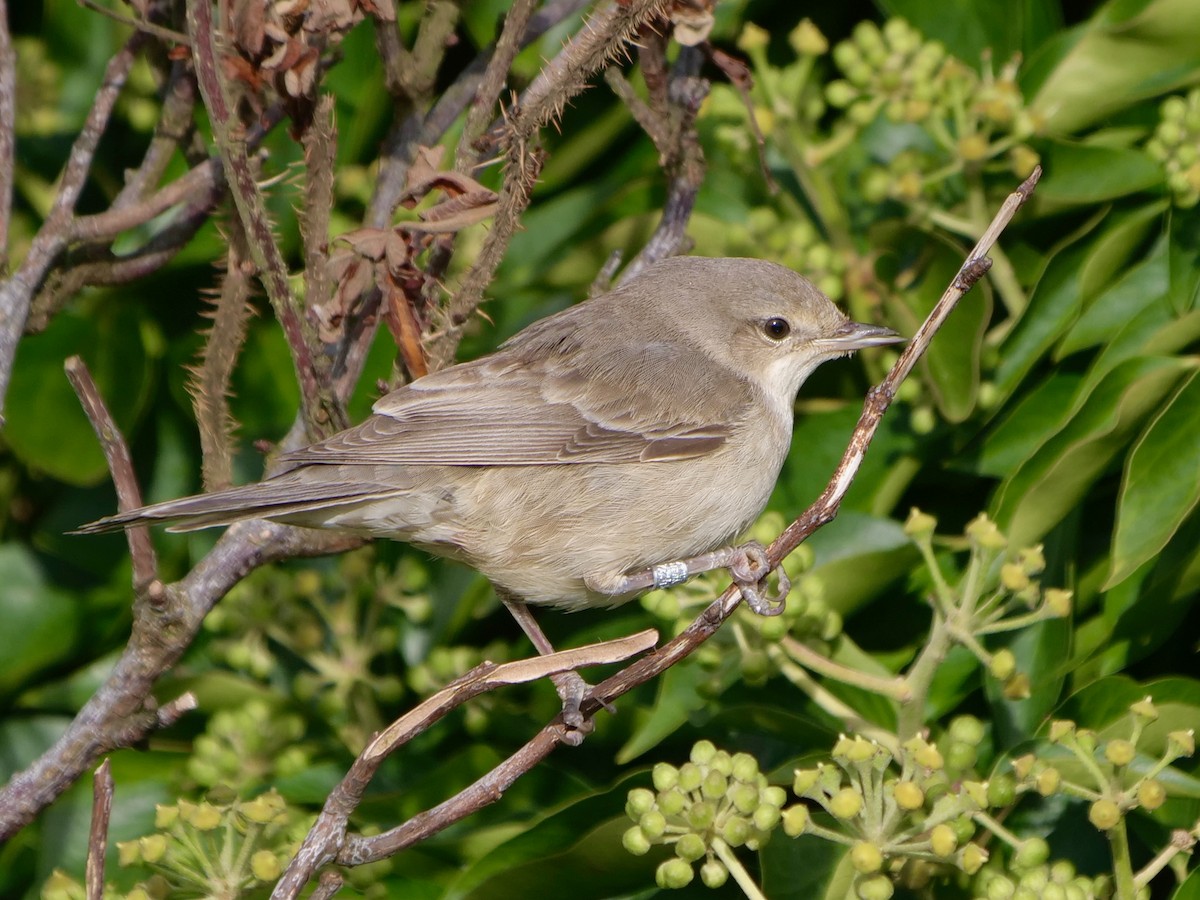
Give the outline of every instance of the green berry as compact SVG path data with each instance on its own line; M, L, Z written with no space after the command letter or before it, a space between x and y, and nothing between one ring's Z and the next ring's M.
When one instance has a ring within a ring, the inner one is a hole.
M655 876L657 885L664 889L679 889L687 886L694 879L694 873L690 864L677 857L664 862L657 868Z
M732 777L738 781L750 783L755 781L759 773L759 769L757 761L753 756L747 753L736 753L732 758ZM775 621L783 618L781 615L767 621Z
M725 751L721 750L716 752L709 763L710 768L716 771L726 778L731 776L733 767L731 754Z
M652 779L655 789L660 792L667 791L675 787L679 779L679 770L674 766L664 762L660 762L653 767L652 774Z
M984 724L976 717L969 715L962 715L954 718L950 723L948 729L948 736L953 740L974 746L978 746L984 739L986 732Z
M897 804L901 809L910 811L919 809L924 805L925 795L921 788L912 781L903 781L896 784L894 790L894 797Z
M1106 759L1115 766L1122 767L1132 762L1136 754L1136 749L1130 741L1122 739L1115 739L1110 741L1105 745L1104 752Z
M956 851L958 844L957 837L952 827L943 822L932 829L929 837L931 850L936 855L943 858L948 858Z
M717 771L709 771L705 777L701 786L701 793L704 798L711 800L718 800L725 796L728 786L728 782L725 776Z
M754 828L760 832L767 833L774 829L781 819L781 812L779 808L770 804L762 804L754 810L751 818Z
M646 813L653 809L655 805L655 796L649 789L637 788L630 791L628 795L625 810L630 819L637 821Z
M641 816L637 823L648 839L655 841L661 838L665 834L666 828L666 820L664 815L658 810L650 810Z
M1165 802L1167 795L1166 790L1162 783L1155 779L1146 779L1139 784L1137 792L1137 799L1140 806L1144 809L1151 811L1158 809Z
M987 784L987 799L989 807L995 808L1008 806L1015 802L1016 796L1016 787L1014 779L1009 775L1001 773L995 776Z
M772 785L764 787L760 789L760 802L781 809L786 801L787 797L786 791L780 787Z
M701 836L692 831L681 836L675 844L675 852L678 857L688 862L694 862L707 854L707 845Z
M945 761L946 768L953 772L959 773L971 770L977 761L978 755L976 745L956 740L950 743L946 750Z
M638 856L643 855L649 851L651 847L651 842L639 826L635 825L625 831L622 837L622 844L626 851L633 855Z
M1043 865L1049 857L1049 846L1043 838L1034 837L1025 839L1017 848L1013 860L1014 866L1020 869L1031 869Z
M810 822L810 815L807 807L802 804L796 804L784 811L783 816L783 826L785 834L791 837L797 837L806 831Z
M684 763L679 769L678 786L683 792L692 792L698 790L703 782L704 775L699 766L692 762Z
M861 812L863 805L863 799L861 793L853 788L847 787L840 790L830 798L828 806L829 812L838 819L847 820L855 817Z
M884 860L882 852L875 844L865 841L857 841L850 850L850 859L853 866L859 873L872 874L880 871Z
M752 826L748 820L739 816L730 816L725 822L720 830L721 837L731 846L735 847L743 845L752 835Z
M1076 871L1073 863L1069 860L1057 860L1049 867L1049 875L1051 882L1065 885L1076 877Z
M1088 816L1090 822L1099 830L1106 831L1115 827L1121 819L1121 812L1116 803L1110 799L1103 798L1094 802L1089 809Z
M733 807L740 813L747 815L751 814L759 805L759 792L757 788L749 784L741 783L729 787L728 797Z
M685 812L684 817L689 827L696 831L703 831L711 827L716 817L716 805L710 801L694 802Z
M703 864L700 871L702 881L705 886L711 889L716 889L722 887L728 879L728 870L720 861L713 859Z
M677 788L658 794L656 801L658 808L666 816L670 817L679 815L690 802L686 794Z
M894 893L894 887L891 881L886 875L880 874L861 876L855 883L855 891L860 900L890 900Z
M709 764L717 753L717 749L711 741L705 740L700 740L693 747L690 754L690 761L699 766Z

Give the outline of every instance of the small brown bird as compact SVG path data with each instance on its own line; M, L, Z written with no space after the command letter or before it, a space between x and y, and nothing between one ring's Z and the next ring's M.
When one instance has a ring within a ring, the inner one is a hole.
M542 653L551 651L523 603L575 608L616 604L650 587L676 584L695 572L728 566L751 607L764 615L779 610L763 592L767 558L759 545L728 546L764 509L790 446L794 399L804 380L819 364L859 349L902 341L891 329L851 321L807 280L780 265L753 259L672 258L655 264L624 286L534 323L487 356L428 375L379 399L366 422L281 458L287 470L259 483L161 503L107 517L80 529L83 534L161 521L187 531L253 517L401 540L465 563L487 575Z

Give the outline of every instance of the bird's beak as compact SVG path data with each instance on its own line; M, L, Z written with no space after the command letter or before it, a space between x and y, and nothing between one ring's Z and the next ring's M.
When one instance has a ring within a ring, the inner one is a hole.
M888 327L859 323L849 319L828 337L815 339L812 343L831 353L847 353L866 348L905 342L907 339Z

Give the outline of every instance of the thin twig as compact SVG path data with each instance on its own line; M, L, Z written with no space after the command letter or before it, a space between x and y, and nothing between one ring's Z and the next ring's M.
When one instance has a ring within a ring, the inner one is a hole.
M141 495L128 447L109 411L84 361L78 356L71 356L64 364L66 374L101 444L117 494L118 509L122 511L133 509L143 505ZM162 584L158 581L157 560L147 527L135 527L126 530L132 564L134 592L139 596L162 596Z
M95 0L75 0L82 6L122 24L169 42L191 47L191 41L187 35L159 25L141 18L127 16L102 5Z
M85 876L87 900L104 900L105 859L108 843L108 835L114 789L110 760L106 759L95 771L93 785L93 801Z
M136 32L108 63L102 83L80 133L73 144L51 208L18 270L0 286L0 425L3 425L3 410L17 345L24 330L32 298L46 271L67 245L73 211L85 184L95 153L139 48L146 38Z
M495 45L469 109L456 154L456 171L468 173L474 169L481 156L481 148L476 146L492 121L495 107L504 88L510 67L520 49L537 0L516 0L506 14L502 31Z
M289 900L299 895L316 870L336 859L347 842L346 827L350 815L359 804L369 783L384 760L391 754L456 708L476 696L503 686L528 682L589 666L619 662L652 648L658 637L656 630L647 630L628 637L528 659L501 664L485 661L422 702L375 737L361 753L343 779L327 798L323 809L272 894L273 900Z
M252 256L259 269L262 282L289 345L300 389L304 419L316 438L345 426L344 413L329 391L329 362L323 353L313 351L319 346L312 328L303 316L289 284L287 268L278 245L247 151L243 126L234 116L227 97L223 70L217 57L211 6L208 0L187 0L187 13L198 83L208 113L235 205L244 227Z
M12 214L15 154L16 80L15 75L15 59L8 24L7 0L0 0L0 276L6 275L8 270L8 240Z

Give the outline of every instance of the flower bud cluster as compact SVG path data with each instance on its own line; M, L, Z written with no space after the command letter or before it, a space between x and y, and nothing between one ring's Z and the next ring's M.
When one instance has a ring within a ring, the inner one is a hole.
M860 736L841 737L833 749L830 762L795 771L793 790L804 801L783 811L784 832L792 836L808 834L849 845L851 862L859 874L854 887L859 897L889 896L893 877L914 888L928 883L935 874L956 869L970 875L980 870L989 855L975 840L977 825L973 815L988 808L1009 805L1013 796L1012 784L985 782L966 777L971 766L952 772L940 747L922 737L911 738L894 753L880 744ZM970 716L952 723L946 745L955 755L976 757L987 735L982 723ZM812 812L815 805L832 820L832 828Z
M723 250L731 255L751 255L769 252L771 258L797 271L803 272L821 291L835 301L841 300L845 293L846 258L825 241L808 218L796 218L794 213L781 214L771 207L765 205L756 207L750 211L744 226L736 226L729 234Z
M893 18L880 27L870 21L858 24L850 38L834 47L832 56L845 78L829 83L825 94L831 106L845 109L848 121L859 128L867 126L882 112L891 122L921 124L938 148L937 152L910 150L895 155L886 167L870 168L862 178L863 196L872 203L889 198L912 203L933 190L937 182L947 174L947 156L959 167L978 168L988 161L1005 156L1012 171L1024 179L1038 162L1038 156L1026 142L1040 128L1038 118L1027 110L1017 80L1017 61L1010 62L995 73L988 57L981 74L947 53L941 42L929 41L903 19Z
M955 619L960 634L966 632L968 637L958 638L980 661L991 676L1003 683L1005 697L1022 700L1030 694L1029 676L1018 669L1015 655L1007 647L989 653L977 638L1019 629L1043 620L1068 616L1072 608L1072 592L1056 588L1042 588L1039 578L1047 563L1040 545L1011 550L1006 536L986 514L981 513L966 526L964 537L970 552L965 568L953 584L934 548L936 519L914 508L903 527L920 549L932 578L935 608L943 620Z
M1119 826L1127 814L1136 809L1155 811L1167 800L1166 783L1158 778L1176 760L1195 754L1195 736L1192 730L1169 731L1155 761L1148 758L1149 743L1144 734L1144 727L1158 718L1158 710L1149 696L1131 705L1129 713L1129 737L1103 740L1092 730L1077 727L1071 720L1055 720L1050 723L1047 736L1050 742L1068 750L1078 763L1072 769L1088 776L1089 784L1076 783L1064 778L1059 769L1029 754L1013 760L1013 769L1022 788L1048 796L1060 792L1088 800L1088 820L1099 830L1107 832Z
M973 900L1080 900L1107 900L1114 895L1114 886L1111 876L1102 874L1094 877L1078 874L1069 859L1048 863L1049 849L1045 841L1039 838L1033 838L1026 841L1027 850L1024 855L1027 861L1023 862L1021 854L1016 854L1007 870L989 865L982 869L973 884Z
M297 714L283 711L260 699L254 699L239 707L219 710L210 717L204 732L195 738L187 764L188 775L207 790L220 784L238 790L276 778L291 776L311 768L313 745L301 741L305 728L303 718Z
M731 849L744 846L753 851L764 845L781 820L781 809L787 797L783 788L769 785L752 755L718 750L710 741L701 740L692 748L689 761L678 767L665 763L656 764L652 774L654 789L638 788L629 792L625 812L636 824L623 835L623 845L631 854L644 855L655 844L673 845L675 856L659 865L655 875L661 888L682 888L694 880L697 865L704 885L717 889L726 882L731 866L740 866Z
M1185 96L1173 96L1166 99L1160 107L1160 120L1153 135L1146 144L1146 151L1165 168L1167 187L1173 196L1175 205L1185 209L1200 204L1200 87L1191 91Z
M140 884L132 893L125 895L128 900L138 900L161 895L157 888L164 878L176 891L205 896L232 896L257 885L274 883L282 873L283 866L303 836L306 826L288 807L283 798L273 790L246 801L218 799L229 791L217 790L199 803L184 800L156 807L155 832L138 839L116 844L121 867L141 866L155 873L156 877Z

